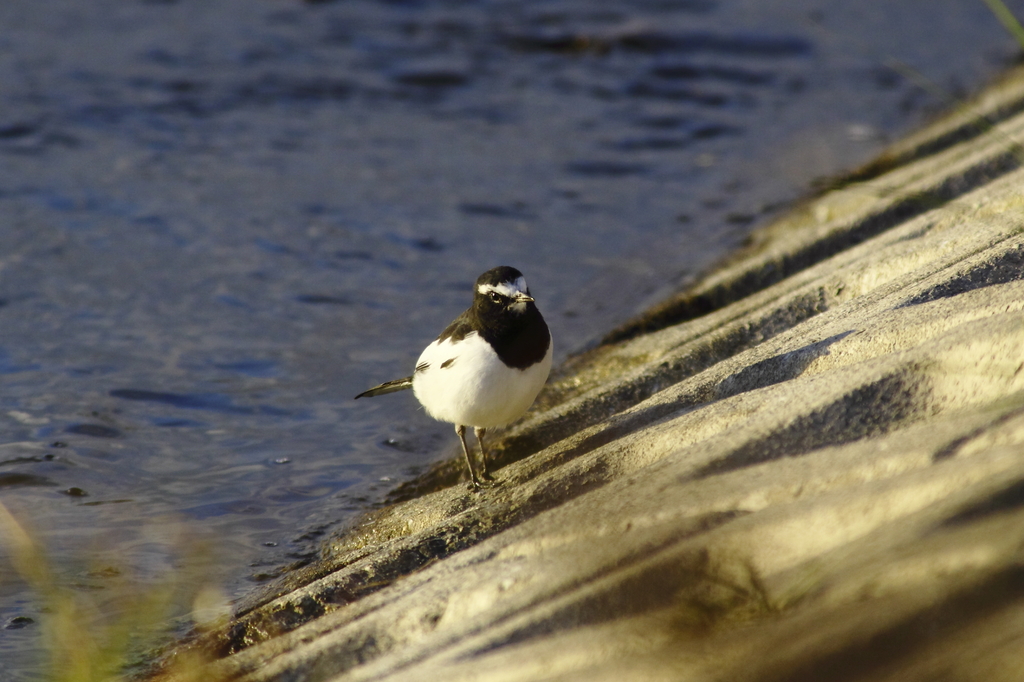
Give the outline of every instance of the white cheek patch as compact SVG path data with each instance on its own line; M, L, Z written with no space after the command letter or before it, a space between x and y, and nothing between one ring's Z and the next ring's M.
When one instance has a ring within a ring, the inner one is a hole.
M486 284L478 286L477 291L481 294L485 295L491 292L496 292L509 298L513 298L520 294L525 294L527 290L527 285L524 277L521 276L513 282L502 282L494 285L490 284Z

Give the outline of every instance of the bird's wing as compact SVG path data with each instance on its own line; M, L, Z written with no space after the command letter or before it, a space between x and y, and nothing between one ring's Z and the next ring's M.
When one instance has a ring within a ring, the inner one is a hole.
M435 344L448 340L452 343L460 341L473 331L471 320L472 309L468 309L453 321L442 333L434 343ZM413 388L412 387L413 376L386 382L359 394L354 398L371 397ZM426 370L427 366L421 363L416 366L416 372Z
M404 390L411 389L413 377L409 376L407 377L383 383L357 395L355 399L366 397L371 397Z
M434 343L439 343L450 339L450 343L455 343L461 341L467 336L474 331L473 323L473 309L471 308L465 311L449 324L447 328L439 335Z

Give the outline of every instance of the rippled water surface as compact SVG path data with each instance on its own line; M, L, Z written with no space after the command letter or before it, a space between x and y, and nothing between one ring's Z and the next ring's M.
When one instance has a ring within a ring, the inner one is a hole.
M855 165L1008 65L1015 47L980 1L945 0L850 3L831 0L499 0L298 2L294 0L5 0L0 15L0 501L34 530L71 588L102 594L109 565L147 580L175 565L175 538L185 534L216 541L212 578L235 596L316 548L317 539L378 499L395 482L456 451L452 430L427 418L407 394L354 403L351 397L372 384L407 374L420 349L467 304L475 275L499 263L523 269L564 357L709 267L821 178ZM29 679L38 671L40 605L2 560L0 588L0 680Z

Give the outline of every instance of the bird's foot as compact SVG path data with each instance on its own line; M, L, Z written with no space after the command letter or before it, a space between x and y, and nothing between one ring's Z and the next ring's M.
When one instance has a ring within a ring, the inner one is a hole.
M475 492L500 486L501 484L499 480L493 478L488 474L485 473L482 477L474 477L469 484L470 489Z

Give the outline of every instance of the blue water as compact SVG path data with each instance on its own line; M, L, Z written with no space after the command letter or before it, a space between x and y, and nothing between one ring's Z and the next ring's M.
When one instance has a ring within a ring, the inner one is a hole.
M64 585L102 595L114 573L154 581L177 562L183 536L214 544L206 577L234 597L316 550L318 539L377 501L396 483L457 451L451 428L428 420L408 393L354 404L351 397L373 384L406 374L422 347L468 304L474 277L499 263L522 269L556 338L557 361L692 279L808 190L813 181L867 160L890 141L973 89L1010 63L1016 48L980 1L845 3L821 0L478 1L116 0L6 0L0 11L0 499L44 544ZM39 673L41 605L0 556L0 680L29 679Z

